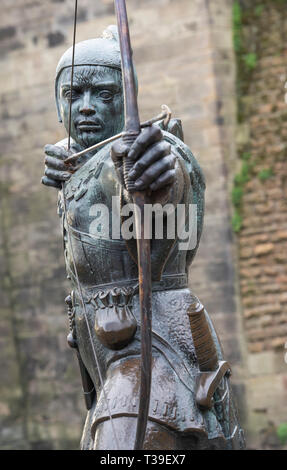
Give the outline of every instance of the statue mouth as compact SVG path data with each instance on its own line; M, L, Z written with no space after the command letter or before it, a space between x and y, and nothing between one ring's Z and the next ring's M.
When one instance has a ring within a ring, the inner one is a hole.
M102 130L102 125L97 121L91 121L85 120L87 121L80 121L77 126L78 129L83 132L97 132L101 130Z

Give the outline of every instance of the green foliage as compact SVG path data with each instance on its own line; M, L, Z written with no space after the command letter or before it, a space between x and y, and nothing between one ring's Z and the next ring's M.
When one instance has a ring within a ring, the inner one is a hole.
M243 56L243 60L245 65L248 70L252 70L256 67L257 63L257 57L256 53L252 53L254 52L246 54Z
M246 183L250 180L250 171L252 167L252 165L247 161L243 161L240 173L239 173L235 176L234 181L235 185L240 186L244 185Z
M280 440L282 445L285 445L287 442L287 422L280 424L277 429L277 434Z
M236 26L241 26L242 18L242 12L240 4L241 3L237 0L235 0L233 4L232 14L233 16L233 24Z
M251 156L251 153L249 152L243 152L242 156L241 154L241 159L245 161L246 161L250 160Z
M241 229L243 222L241 212L241 206L242 200L244 193L244 187L247 182L251 179L251 174L254 163L250 162L251 156L251 152L243 152L241 156L242 162L241 168L239 173L235 175L234 180L234 186L231 195L232 203L235 208L234 214L231 221L232 227L234 232L238 233Z
M258 173L258 177L260 181L264 182L265 181L273 176L273 172L272 168L266 168L268 169L263 169Z
M232 14L233 20L233 40L234 48L236 52L239 52L241 48L241 37L242 17L242 12L240 4L238 0L235 0L233 4Z
M241 49L241 42L240 35L234 32L233 37L234 50L237 52Z
M241 186L234 186L234 187L232 190L232 202L235 207L239 207L240 206L243 194L243 187Z
M266 7L267 3L262 0L246 2L239 0L233 0L232 5L233 41L234 49L236 54L237 70L236 84L237 90L237 119L239 123L248 120L249 101L241 99L250 94L250 84L262 53L261 34L262 22L266 18L259 18L267 13ZM235 175L233 188L231 192L231 198L234 209L234 214L232 220L232 227L235 232L239 232L242 227L243 207L242 203L247 183L253 178L257 178L263 182L274 175L271 168L266 168L258 172L255 166L258 162L258 160L253 159L250 152L246 151L241 154L241 159L242 163L239 172ZM286 5L287 0L276 0L279 9L279 3ZM282 120L285 120L283 115Z
M264 6L262 5L257 5L255 8L255 15L259 17L259 15L260 17L264 9Z
M232 228L235 233L237 233L241 230L242 224L242 217L238 211L239 210L235 210L234 214L232 218L231 225L232 223Z

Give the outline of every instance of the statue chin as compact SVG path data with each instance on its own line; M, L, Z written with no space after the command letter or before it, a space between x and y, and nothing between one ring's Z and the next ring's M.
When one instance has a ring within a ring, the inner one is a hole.
M76 135L74 140L82 146L82 147L87 148L96 144L102 141L106 138L102 132L98 132L86 131L85 132L81 132Z

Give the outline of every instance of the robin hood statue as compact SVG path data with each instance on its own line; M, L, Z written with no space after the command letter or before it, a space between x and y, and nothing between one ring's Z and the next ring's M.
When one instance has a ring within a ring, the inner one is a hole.
M160 117L144 124L127 140L127 135L136 118L129 116L128 102L131 83L126 76L135 76L134 69L127 66L122 24L118 20L118 28L110 25L100 38L80 42L64 53L57 66L55 87L58 116L72 138L45 147L45 174L42 183L59 189L59 212L62 222L66 268L73 290L66 300L70 321L69 345L75 348L79 361L86 404L88 411L80 448L87 450L131 449L136 448L169 450L200 449L240 449L244 447L243 433L238 422L229 383L230 367L224 359L220 344L211 321L203 305L188 287L188 272L198 247L203 225L205 184L202 172L190 149L184 144L181 123L166 112ZM135 195L146 196L145 203L152 217L140 221L151 251L138 243ZM150 360L149 381L142 378L142 361ZM150 306L152 313L151 328L147 327L143 318ZM145 330L150 336L150 350L142 337ZM150 269L152 282L145 279ZM149 307L145 304L147 295L151 300ZM142 436L134 446L136 434ZM196 218L191 215L195 206ZM120 134L116 140L109 139Z

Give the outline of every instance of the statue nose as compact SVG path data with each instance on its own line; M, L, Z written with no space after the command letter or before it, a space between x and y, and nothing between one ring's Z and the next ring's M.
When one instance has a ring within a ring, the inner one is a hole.
M83 106L82 108L81 106L80 112L85 115L90 115L95 114L95 109L91 106L87 107L89 106Z
M95 107L92 105L91 100L91 96L88 92L84 95L82 104L80 108L80 113L84 114L85 115L90 115L95 114Z

